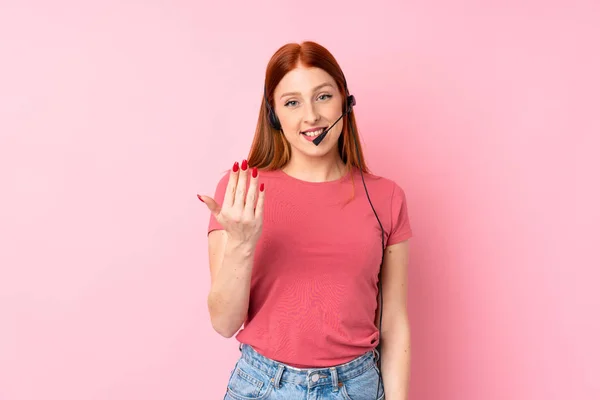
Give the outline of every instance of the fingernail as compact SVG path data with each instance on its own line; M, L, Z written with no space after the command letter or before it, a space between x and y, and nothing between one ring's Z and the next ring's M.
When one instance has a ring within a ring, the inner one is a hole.
M197 194L198 199L203 202L204 202L204 201L199 194L198 196Z
M247 169L248 165L247 160L243 160L241 168L244 172Z
M264 190L264 183L261 183L260 188L260 192L263 192Z
M255 178L257 177L258 173L257 167L254 167L252 170L252 177Z
M239 169L239 163L236 161L233 166L233 172L237 172Z

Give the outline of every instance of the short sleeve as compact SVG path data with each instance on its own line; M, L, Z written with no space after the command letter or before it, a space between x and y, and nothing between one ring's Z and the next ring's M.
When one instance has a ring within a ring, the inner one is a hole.
M213 197L216 202L222 206L224 198L226 189L228 184L229 172L221 178L216 187L215 192ZM211 212L208 226L208 230L207 234L214 230L219 230L224 228L221 225L217 220Z
M409 218L406 197L404 190L396 184L394 185L391 202L391 227L390 234L387 241L387 246L389 246L406 240L412 237L412 231Z

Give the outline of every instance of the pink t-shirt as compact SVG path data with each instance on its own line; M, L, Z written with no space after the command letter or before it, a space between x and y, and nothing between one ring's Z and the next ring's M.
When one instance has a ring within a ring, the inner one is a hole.
M259 178L265 185L265 195L263 232L256 248L252 277L248 316L243 327L236 335L238 341L250 345L266 357L300 368L323 367L344 363L376 347L380 337L374 320L377 307L378 274L381 258L381 231L365 194L359 170L336 181L313 183L294 178L281 171L261 171ZM387 246L409 239L412 235L404 191L394 181L364 173L365 181L372 201L385 231L384 239ZM229 176L228 172L217 185L215 200L221 205ZM223 229L211 215L208 230Z

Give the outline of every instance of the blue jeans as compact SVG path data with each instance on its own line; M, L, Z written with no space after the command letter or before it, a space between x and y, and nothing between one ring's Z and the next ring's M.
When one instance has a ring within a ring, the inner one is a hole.
M231 374L224 400L364 400L381 400L385 398L383 384L377 365L377 350L371 351L347 363L327 368L319 368L301 369L292 367L267 358L258 353L250 346L243 344L240 348L242 353Z

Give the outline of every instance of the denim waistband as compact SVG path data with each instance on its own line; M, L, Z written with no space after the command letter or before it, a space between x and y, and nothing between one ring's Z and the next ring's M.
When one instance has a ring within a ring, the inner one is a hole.
M364 354L346 363L334 366L318 368L298 368L273 360L262 355L247 344L240 344L241 358L247 363L265 373L271 377L271 381L275 387L279 387L281 382L286 382L311 387L324 385L341 386L341 382L349 380L360 375L370 369L375 367L379 356L378 351L375 349Z

